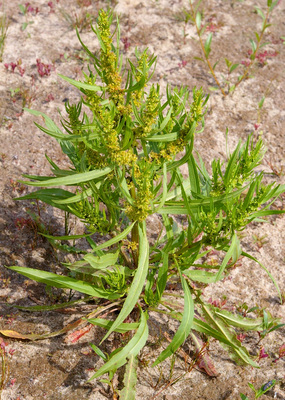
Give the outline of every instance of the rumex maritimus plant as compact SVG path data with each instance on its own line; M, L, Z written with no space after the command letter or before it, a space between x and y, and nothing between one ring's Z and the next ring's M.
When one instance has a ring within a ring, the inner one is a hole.
M79 255L77 261L64 264L70 272L63 275L17 266L9 268L28 277L51 286L76 290L90 297L109 301L107 306L96 305L96 311L87 319L90 323L108 329L105 339L113 332L125 333L131 331L136 331L124 347L107 356L98 348L93 348L106 362L90 379L109 373L110 382L115 371L126 363L125 387L121 392L121 399L135 399L136 358L148 339L148 313L162 313L179 321L180 325L171 342L154 361L153 367L174 354L190 335L198 351L202 347L199 334L214 337L228 350L235 360L257 366L236 336L234 327L250 330L263 331L266 324L274 322L270 316L253 319L245 318L209 303L203 298L202 287L223 279L241 255L256 260L242 250L237 234L251 222L283 211L270 209L271 202L285 190L284 186L262 184L262 174L256 174L253 169L261 163L264 151L261 139L255 144L251 135L244 144L239 143L226 162L213 160L211 174L208 173L201 157L196 161L193 154L195 136L203 129L205 109L207 99L200 89L193 88L191 102L188 88L167 88L163 101L159 85L150 84L156 59L147 52L135 52L136 62L128 60L128 65L123 71L120 50L120 35L118 22L116 44L111 33L112 14L100 10L96 27L91 27L100 42L100 56L94 55L78 37L85 51L93 62L83 82L61 76L83 93L79 104L66 104L66 116L62 121L62 130L43 112L28 110L32 115L44 117L45 126L36 125L44 132L58 140L64 153L69 157L73 168L63 170L48 157L54 177L26 175L26 184L42 188L21 198L39 200L76 216L85 224L87 232L83 235L46 236L54 246ZM164 228L153 245L147 235L147 217L158 214ZM214 249L224 256L221 265L206 264L203 259ZM76 240L86 238L90 246L90 252L75 246L61 244L62 240ZM173 278L182 286L183 296L179 299L169 291L167 285ZM115 320L99 318L100 312L120 306L120 312ZM92 235L98 232L112 237L99 244ZM187 224L177 224L174 215L186 216ZM182 164L188 166L188 177L184 178L179 168ZM271 274L267 271L278 290L278 286ZM66 186L68 190L59 187Z

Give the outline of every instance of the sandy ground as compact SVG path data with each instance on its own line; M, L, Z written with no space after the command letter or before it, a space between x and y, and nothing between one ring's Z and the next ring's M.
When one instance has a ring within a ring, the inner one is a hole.
M43 112L59 121L57 109L63 111L66 99L72 102L79 100L79 92L58 77L58 72L79 80L87 66L85 57L72 26L76 18L82 23L82 38L94 51L99 47L96 39L84 21L96 17L100 7L112 6L121 18L122 46L129 57L137 46L141 48L147 47L158 56L157 68L153 80L165 88L167 84L203 87L206 93L211 93L204 132L197 137L196 146L208 166L214 157L226 157L225 132L229 129L229 148L233 148L240 138L244 140L253 131L256 138L261 134L268 150L261 168L267 172L266 180L284 183L285 125L285 81L284 77L285 49L281 36L285 36L285 3L280 1L271 18L271 25L264 39L269 44L261 50L268 51L265 62L256 63L249 79L241 83L233 94L225 97L218 91L210 91L215 82L202 62L193 57L202 57L194 27L183 22L183 9L190 9L186 0L150 0L88 1L62 0L51 2L36 0L30 3L31 9L24 16L19 7L19 0L4 1L3 6L9 18L9 27L0 72L0 137L1 141L0 162L0 208L0 286L1 304L0 327L24 333L39 333L59 330L92 310L92 306L83 306L63 312L29 313L12 308L9 304L34 305L65 301L66 295L57 291L47 292L45 288L5 269L4 265L19 265L56 271L61 257L37 234L26 210L37 212L36 205L26 202L15 202L14 198L30 191L17 182L23 173L44 175L50 173L45 154L63 166L67 165L58 145L34 126L34 117L22 111L23 105ZM89 342L99 343L104 331L94 328L74 344L63 336L36 342L5 339L8 366L7 379L3 387L1 400L62 399L76 400L81 399L101 400L113 397L99 381L86 382L100 363L97 357L89 351ZM219 376L211 378L194 368L184 379L160 392L169 382L170 364L166 362L161 369L149 367L154 356L149 345L141 356L138 377L137 399L181 399L206 400L239 399L239 393L246 393L252 399L247 383L252 382L257 387L273 379L277 379L277 385L262 398L285 399L285 379L284 358L275 362L280 346L285 343L285 329L281 328L269 335L260 343L257 334L248 334L244 342L252 354L257 356L263 345L268 357L260 360L260 370L235 365L217 343L211 342L210 351ZM211 61L221 60L216 69L220 81L227 78L224 57L236 63L248 60L249 40L261 27L261 19L254 11L254 5L265 9L266 1L202 0L203 20L213 32ZM285 320L285 305L280 304L276 290L264 271L253 262L241 260L229 279L207 288L206 295L218 301L226 296L228 306L235 309L244 302L250 307L265 307L275 317ZM245 231L242 241L244 249L260 260L276 278L283 294L285 290L284 259L285 218L277 216L268 219L268 223L261 225L254 224ZM46 207L41 207L41 218L52 232L60 235L63 231L63 216ZM150 321L151 340L156 341L159 330L166 331L171 335L175 327L165 319L152 314ZM184 360L177 357L173 373L176 377L185 371ZM120 342L120 337L113 336L104 346L109 351ZM43 63L43 76L38 73L37 60ZM284 197L276 202L275 207L284 208ZM185 352L193 350L189 341L184 346ZM242 69L237 69L231 78L235 80ZM265 99L262 109L257 106L264 95ZM13 73L11 63L17 64ZM50 69L49 77L44 73Z

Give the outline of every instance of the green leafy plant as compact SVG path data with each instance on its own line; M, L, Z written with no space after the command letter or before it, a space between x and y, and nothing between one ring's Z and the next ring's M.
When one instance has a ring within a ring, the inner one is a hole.
M220 90L224 96L225 96L234 91L241 82L248 78L254 64L260 60L261 56L259 53L260 49L269 43L263 42L264 35L266 31L271 25L269 22L270 17L274 9L278 4L278 0L273 1L271 0L267 0L267 7L264 13L261 8L255 6L255 12L262 18L262 27L260 32L254 32L255 38L250 40L251 49L249 52L249 60L239 63L234 63L226 58L225 59L227 70L227 77L223 77L223 82L220 81L215 71L215 69L219 62L219 60L213 64L210 60L210 56L212 49L212 43L213 33L210 32L205 41L203 37L208 25L202 25L202 13L198 10L202 0L198 0L195 4L194 0L190 0L190 11L186 14L191 17L186 21L191 20L195 26L203 56L202 58L194 57L206 64L217 86L214 90ZM230 76L236 69L243 66L243 70L235 82L231 81ZM262 59L264 63L264 54Z
M276 382L276 380L272 380L265 384L260 387L260 389L255 389L254 385L250 383L248 383L248 385L252 391L253 391L255 396L254 399L258 399L260 397L275 386ZM244 400L250 400L246 395L242 394L240 394L241 399Z
M167 87L165 97L161 95L159 85L150 84L157 58L145 51L135 51L135 61L127 60L126 67L122 67L119 24L117 19L115 32L111 32L113 13L100 10L96 26L92 28L100 43L100 55L87 48L77 32L82 47L93 62L83 82L59 75L80 90L83 96L78 104L66 104L66 117L62 119L60 129L44 112L25 110L44 119L45 126L36 125L44 132L57 140L73 165L70 169L62 169L46 155L54 177L26 175L23 183L40 189L17 199L36 199L78 217L86 227L86 234L57 236L43 234L54 247L74 254L77 258L76 262L63 264L66 268L62 275L30 268L14 266L9 268L27 277L54 287L76 290L92 298L98 298L96 312L88 317L88 323L107 329L104 340L113 332L128 333L130 339L125 346L107 356L97 347L92 347L106 362L90 379L98 378L108 372L110 382L115 371L126 364L125 387L121 392L121 399L134 398L137 356L148 340L148 313L163 313L181 323L171 341L154 362L153 367L174 354L188 337L192 338L198 352L202 352L204 344L199 335L216 338L229 352L233 359L253 366L257 366L236 336L235 328L261 332L278 324L269 314L254 319L243 317L211 304L204 299L202 289L207 285L224 279L241 255L258 262L255 258L243 251L237 234L253 221L260 221L266 216L285 212L271 209L271 203L285 190L285 186L262 183L262 173L257 174L254 170L260 163L264 154L262 140L255 141L252 134L243 145L241 141L226 161L214 160L209 174L200 156L194 157L194 138L203 130L205 109L208 98L200 89L193 88L191 101L186 87L172 89ZM149 240L147 220L152 215L157 215L162 226L154 244ZM223 259L220 265L207 264L206 257L214 248ZM99 318L100 313L113 307L120 307L119 313L115 319ZM183 295L174 294L167 287L174 282L182 287ZM84 237L90 246L89 251L73 244ZM188 177L184 178L180 170L181 165L188 166ZM272 280L281 298L277 283L269 271L260 264ZM47 335L26 335L20 337L38 339ZM176 216L185 216L186 223L180 223ZM100 307L100 299L104 299L104 306ZM66 328L52 335L64 333ZM116 32L116 44L112 39ZM68 246L60 241L69 241Z

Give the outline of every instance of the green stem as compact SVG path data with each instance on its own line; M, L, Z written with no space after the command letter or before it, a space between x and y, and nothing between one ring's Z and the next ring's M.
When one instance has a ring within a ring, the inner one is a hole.
M258 53L265 30L266 30L267 20L269 16L270 12L270 8L268 7L266 15L264 21L261 33L257 42L257 46L255 51L252 55L252 58L250 63L245 70L243 74L236 84L235 83L235 88L246 78L249 72L249 71L255 62L256 60L256 56Z
M208 57L202 40L201 33L196 21L196 14L194 10L192 2L190 0L190 3L192 15L193 20L195 24L196 29L199 39L201 48L203 52L204 57L206 61L211 74L213 77L216 83L224 96L226 96L226 94L219 81L210 62Z

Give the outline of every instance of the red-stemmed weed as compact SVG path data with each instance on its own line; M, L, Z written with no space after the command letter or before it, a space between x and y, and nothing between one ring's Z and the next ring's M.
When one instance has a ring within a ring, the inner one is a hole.
M284 358L285 356L285 343L282 345L281 345L278 351L278 356L273 362L275 363L282 358Z
M16 68L21 76L23 76L25 72L25 67L22 66L22 60L20 59L15 62L5 63L4 66L7 70L13 73L15 73Z
M41 77L46 76L50 76L52 70L56 69L55 68L52 64L46 64L41 61L41 59L38 59L36 60L37 64L37 69L38 73Z

